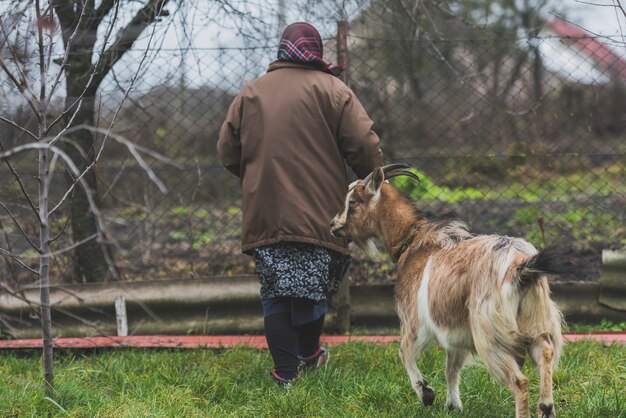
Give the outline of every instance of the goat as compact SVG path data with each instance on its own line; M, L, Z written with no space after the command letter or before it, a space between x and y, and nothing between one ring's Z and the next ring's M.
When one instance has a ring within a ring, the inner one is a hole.
M563 342L561 331L562 316L555 303L551 300L547 276L560 273L559 267L549 252L539 252L528 242L520 238L490 235L471 235L461 223L453 221L430 222L420 215L409 199L384 179L404 175L419 179L402 163L377 168L364 179L351 183L345 199L345 208L331 221L331 234L350 240L361 246L371 238L379 239L397 266L397 279L395 287L396 310L401 324L400 356L408 374L412 387L425 406L433 404L435 394L416 366L415 360L431 342L437 341L446 351L447 408L462 409L459 391L460 370L470 355L477 355L495 380L509 387L515 399L516 417L529 417L528 378L520 371L527 351L540 373L540 394L537 408L540 417L555 417L552 389L552 372L558 361Z

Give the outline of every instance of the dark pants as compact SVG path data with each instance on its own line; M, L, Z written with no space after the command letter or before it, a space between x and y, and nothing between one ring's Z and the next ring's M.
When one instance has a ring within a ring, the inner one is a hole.
M324 323L324 314L306 323L300 323L301 319L294 324L293 310L278 312L270 312L266 309L266 314L264 320L266 337L269 349L274 362L275 372L283 379L290 380L296 377L301 358L310 356L316 353L320 345L320 337ZM319 315L319 310L317 314L313 313L311 319Z

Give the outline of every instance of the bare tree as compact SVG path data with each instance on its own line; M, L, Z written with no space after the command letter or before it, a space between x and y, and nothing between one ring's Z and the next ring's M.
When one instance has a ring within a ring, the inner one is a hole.
M70 126L87 125L96 126L96 94L102 82L113 67L132 46L146 28L160 18L169 15L165 7L170 0L145 0L142 7L138 10L126 25L117 31L117 35L113 37L114 22L119 22L121 13L127 12L132 2L119 0L103 0L97 7L95 1L67 0L51 0L49 6L58 19L65 52L65 62L63 67L66 83L65 108L63 115L64 123ZM104 281L112 267L110 247L93 240L87 240L84 245L76 247L75 276L78 280L90 282ZM73 141L63 147L69 157L82 169L90 167L85 173L84 180L93 193L94 202L99 205L99 196L97 190L96 172L92 168L95 155L94 142L94 134L86 130L74 130L70 136ZM97 230L95 215L90 209L89 199L82 188L77 188L71 202L71 223L74 240L78 242L83 241L95 234ZM98 43L98 31L103 29L108 42ZM97 61L91 62L95 55Z
M37 276L40 289L40 309L43 343L44 385L47 395L53 394L53 349L50 292L50 262L54 256L94 245L99 248L99 243L106 241L104 224L95 187L93 168L102 152L105 140L94 146L93 135L100 134L105 138L123 144L153 182L164 192L165 187L141 156L142 152L169 163L166 158L136 145L107 129L95 128L93 122L93 107L97 87L106 73L132 45L144 28L158 16L167 14L161 9L167 1L150 1L128 27L120 32L115 40L108 42L119 14L120 1L103 1L98 8L93 8L93 1L64 2L35 0L26 3L12 2L13 9L0 19L0 68L28 106L36 121L33 127L21 124L13 119L0 116L0 120L22 133L28 139L23 143L0 151L0 159L6 163L19 186L23 203L38 226L38 240L23 227L23 216L18 215L13 207L0 201L0 207L9 217L22 238L36 254L37 268L31 267L31 257L25 252L11 251L10 247L0 249L1 254ZM58 238L65 234L68 221L74 218L74 208L55 234L51 228L51 219L60 217L61 208L84 198L82 209L93 224L91 229L83 229L78 236L74 230L74 242L61 248L55 248ZM96 45L87 39L110 12L114 12L108 22L102 50L95 64L90 64L93 51L82 50L87 58L76 58L71 52L74 45ZM14 166L12 162L17 155L34 152L37 156L37 187L35 193L20 173L21 167ZM59 199L51 200L50 188L57 183L54 173L60 165L70 180ZM51 102L58 96L64 75L68 93L63 110L58 115L52 116ZM65 52L55 65L54 58L56 53L55 40L60 24ZM34 46L27 42L31 38L36 40ZM93 26L85 26L85 20L90 21ZM36 64L32 65L29 55L33 57ZM64 16L57 20L55 13Z

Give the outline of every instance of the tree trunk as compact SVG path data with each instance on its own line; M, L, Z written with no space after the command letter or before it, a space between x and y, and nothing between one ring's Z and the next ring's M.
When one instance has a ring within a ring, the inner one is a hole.
M53 367L53 352L49 282L50 248L48 198L48 167L47 150L43 149L39 151L39 202L40 232L40 290L41 318L43 349L44 383L44 387L45 393L49 396L53 394L53 380L54 376Z
M164 8L170 0L147 0L126 26L120 29L115 37L104 40L108 47L99 56L97 63L92 63L98 36L98 29L110 14L116 20L121 2L116 0L98 2L80 0L52 0L50 3L60 23L65 50L72 49L64 65L67 87L66 103L65 108L67 112L65 122L73 127L83 124L94 126L96 93L100 84L111 68L133 45L145 28L155 22L158 18L168 16L169 12ZM88 282L104 281L108 276L109 271L114 272L110 247L93 239L84 241L97 232L98 225L96 215L92 213L86 193L80 187L76 187L71 202L71 222L73 237L76 242L84 242L75 250L75 275L78 280ZM65 150L68 155L81 170L94 162L94 133L82 129L69 134L71 141L65 144ZM96 207L99 203L95 167L91 167L83 178L93 193ZM76 98L81 98L81 102L75 103ZM113 23L108 21L105 26ZM78 110L74 106L81 106Z
M91 239L78 246L75 251L74 268L76 281L85 282L102 282L108 278L109 264L107 260L111 258L110 249L104 244L95 239ZM77 185L74 190L70 206L72 234L74 242L81 242L97 233L97 220L90 206L87 195L81 186ZM95 153L95 135L90 131L81 129L68 135L71 141L66 143L64 147L68 155L75 163L81 172L94 161ZM72 122L72 126L85 125L93 126L95 98L93 94L82 99L81 107L77 112ZM85 174L84 179L92 193L96 206L100 208L100 201L97 188L95 165ZM77 96L81 94L83 88L80 82L74 82L68 76L68 97L66 101L66 108L70 107ZM68 182L76 181L68 173ZM75 112L70 112L69 117Z

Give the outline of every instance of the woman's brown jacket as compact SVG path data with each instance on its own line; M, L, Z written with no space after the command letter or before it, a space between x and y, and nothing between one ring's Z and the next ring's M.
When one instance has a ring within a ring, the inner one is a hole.
M340 80L334 76L302 64L277 62L270 65L268 73L245 85L231 105L221 130L217 146L219 158L227 169L240 177L242 186L242 251L247 252L254 248L282 242L300 242L318 245L347 254L347 243L332 236L328 229L332 218L342 207L348 184L348 175L344 160L360 179L367 175L377 166L382 164L382 154L378 137L372 130L373 123L352 91Z

